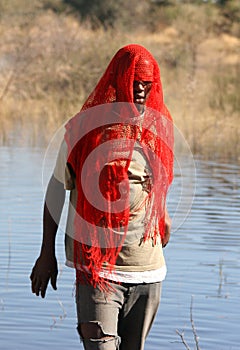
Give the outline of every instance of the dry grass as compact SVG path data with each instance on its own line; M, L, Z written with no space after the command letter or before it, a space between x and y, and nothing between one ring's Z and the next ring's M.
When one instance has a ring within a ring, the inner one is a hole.
M226 31L221 32L219 9L212 6L201 6L186 4L176 7L161 9L161 19L166 14L167 22L155 22L153 33L143 25L129 31L116 28L105 30L100 27L93 31L88 23L81 22L75 17L65 12L58 13L38 7L38 1L28 2L23 11L20 5L13 12L3 0L5 16L0 17L0 43L1 47L0 60L0 144L46 145L60 125L79 110L83 102L100 77L110 59L121 45L134 42L146 46L158 60L161 70L166 102L174 118L176 124L187 140L193 153L197 153L209 158L221 158L239 160L240 148L239 111L240 107L239 88L239 52L240 48L239 29L234 22Z

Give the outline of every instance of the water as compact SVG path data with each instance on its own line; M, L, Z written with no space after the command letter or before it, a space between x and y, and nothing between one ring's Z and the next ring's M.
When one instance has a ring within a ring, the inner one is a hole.
M196 160L196 191L193 199L194 188L190 186L192 175L187 163L182 170L182 178L177 168L175 180L169 195L169 209L174 219L174 226L171 241L165 250L168 272L163 288L162 301L154 324L146 344L146 350L157 350L161 349L178 350L186 348L176 330L178 330L192 350L196 348L191 321L192 316L196 333L199 338L199 347L203 350L239 350L240 338L239 326L240 322L239 304L240 296L240 195L239 165L223 164ZM72 270L64 266L63 230L58 233L57 244L57 253L59 264L58 292L49 288L45 300L38 298L31 293L29 276L34 262L39 253L42 225L41 221L44 191L42 185L42 167L45 149L16 148L2 147L0 151L1 172L0 185L0 350L36 350L44 348L55 350L82 349L76 330L76 318L74 300L74 274ZM179 191L183 182L187 190ZM179 206L180 191L184 199ZM191 212L186 215L191 204Z

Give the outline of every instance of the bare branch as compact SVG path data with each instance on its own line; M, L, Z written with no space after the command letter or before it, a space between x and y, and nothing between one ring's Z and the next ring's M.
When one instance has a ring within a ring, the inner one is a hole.
M193 318L193 311L192 313L193 307L193 295L191 298L190 314L190 318L193 332L196 345L197 349L198 350L200 350L199 343L199 338L197 334Z
M191 349L188 345L184 337L184 332L182 332L182 333L177 330L176 331L176 332L180 337L182 341L182 342L187 350L191 350Z

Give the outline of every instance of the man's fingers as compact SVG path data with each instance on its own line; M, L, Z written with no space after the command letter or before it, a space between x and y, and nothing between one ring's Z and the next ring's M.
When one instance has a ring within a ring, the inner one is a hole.
M38 296L40 295L43 299L45 296L49 281L51 280L51 284L54 290L58 289L57 288L56 284L57 280L57 276L58 272L56 258L55 260L51 260L47 262L46 261L39 258L36 263L32 270L30 277L31 283L32 293L36 294Z
M32 273L30 277L31 279L31 285L32 293L36 293L37 294L39 287L39 281L37 277L35 276L33 272Z
M33 268L30 276L30 280L32 281L34 276L34 270Z
M36 294L38 297L40 293L41 295L41 297L44 298L46 293L47 286L49 281L49 277L45 279L43 279L39 277L34 276L33 272L30 277L30 278L32 282L31 289L32 287L32 293Z
M34 280L33 278L33 293L35 293L38 297L39 295L39 293L41 289L41 284L42 284L40 279L39 278L35 278Z
M41 297L44 298L46 293L47 286L49 281L49 277L48 279L44 281L43 280L40 288L41 292Z
M51 276L51 284L54 290L57 290L57 284L56 286L57 278L57 272L55 273Z

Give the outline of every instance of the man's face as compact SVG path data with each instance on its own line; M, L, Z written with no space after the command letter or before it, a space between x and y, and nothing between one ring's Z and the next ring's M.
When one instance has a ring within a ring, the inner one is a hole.
M152 82L148 81L142 81L134 80L133 87L133 92L134 102L137 106L138 110L142 113L144 111L144 107L146 103L148 97L151 90Z

